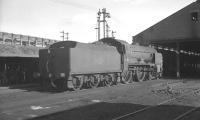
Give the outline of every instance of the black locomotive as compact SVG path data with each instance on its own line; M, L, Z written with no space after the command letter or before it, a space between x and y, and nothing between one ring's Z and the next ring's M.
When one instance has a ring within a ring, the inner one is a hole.
M116 84L120 82L125 83L130 83L134 81L141 81L158 78L162 76L162 54L158 53L154 48L137 45L131 45L124 41L118 40L111 38L106 38L93 43L81 43L74 41L63 41L52 44L49 48L39 50L39 64L40 68L41 82L44 87L50 86L57 89L64 90L68 88L76 90L85 87L93 88L101 85L106 86L110 86Z

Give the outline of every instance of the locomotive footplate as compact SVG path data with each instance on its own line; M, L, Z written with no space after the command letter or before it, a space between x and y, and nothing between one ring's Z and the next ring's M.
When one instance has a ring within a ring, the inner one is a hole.
M150 65L145 64L141 65L140 63L140 65L136 64L131 64L133 65L128 65L128 71L134 71L139 70L143 72L148 72L153 71L150 69Z

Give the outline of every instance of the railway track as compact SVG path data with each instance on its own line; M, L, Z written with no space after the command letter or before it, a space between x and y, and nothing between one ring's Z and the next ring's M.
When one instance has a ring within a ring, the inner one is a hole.
M174 97L170 99L160 102L157 104L152 106L148 106L138 110L122 115L117 117L111 120L126 120L128 117L130 120L130 117L133 118L139 114L151 109L152 109L159 106L163 105L167 103L169 103L177 99L187 95L192 94L190 93L200 92L200 88L194 91L191 91L183 93L183 94L176 97ZM196 108L193 108L175 117L173 120L181 120L185 118L183 117L185 117L190 114L191 114L196 111L200 109L199 107L194 107Z
M182 114L178 116L174 119L172 120L182 120L189 115L196 111L200 109L199 107L197 107L192 109L191 109Z

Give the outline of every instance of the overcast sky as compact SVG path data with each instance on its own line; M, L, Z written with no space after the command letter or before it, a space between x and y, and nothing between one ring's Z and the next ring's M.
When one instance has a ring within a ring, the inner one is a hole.
M81 42L92 42L97 40L95 27L97 23L97 13L99 9L106 8L112 17L108 19L108 23L112 30L116 31L115 38L125 40L131 44L132 36L133 36L165 18L184 7L197 0L0 0L0 31L16 33L17 34L22 34L35 36L54 39L61 40L61 31L64 30L69 33L69 39Z

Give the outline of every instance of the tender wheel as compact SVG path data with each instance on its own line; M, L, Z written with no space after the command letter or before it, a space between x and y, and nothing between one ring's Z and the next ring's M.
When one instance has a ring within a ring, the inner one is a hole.
M100 83L100 79L99 76L96 76L92 75L88 78L90 79L90 87L93 88L97 88L98 87Z
M51 84L49 79L45 78L47 79L44 78L41 78L41 80L40 84L42 88L42 90L46 91L47 90L50 88L52 88Z
M104 78L104 85L108 87L111 86L112 86L113 82L112 77L111 75L105 75Z
M84 86L83 84L84 88L91 88L90 79L89 77L85 77L84 80L84 84L83 82Z
M114 78L112 78L114 86L115 85L117 85L118 81L117 82L118 76L117 74L113 74L112 77Z
M127 72L123 72L122 75L122 82L125 84L131 83L133 80L133 76L132 71L125 71Z
M145 80L146 73L141 69L143 68L139 68L138 70L137 68L136 75L137 81L141 82Z
M73 77L72 80L72 89L74 90L78 90L82 89L83 83L83 79L80 77Z
M53 89L57 89L57 90L65 90L67 87L66 87L66 82L65 82L65 79L50 79L50 84ZM46 81L47 82L47 81ZM48 84L48 83L47 84Z

